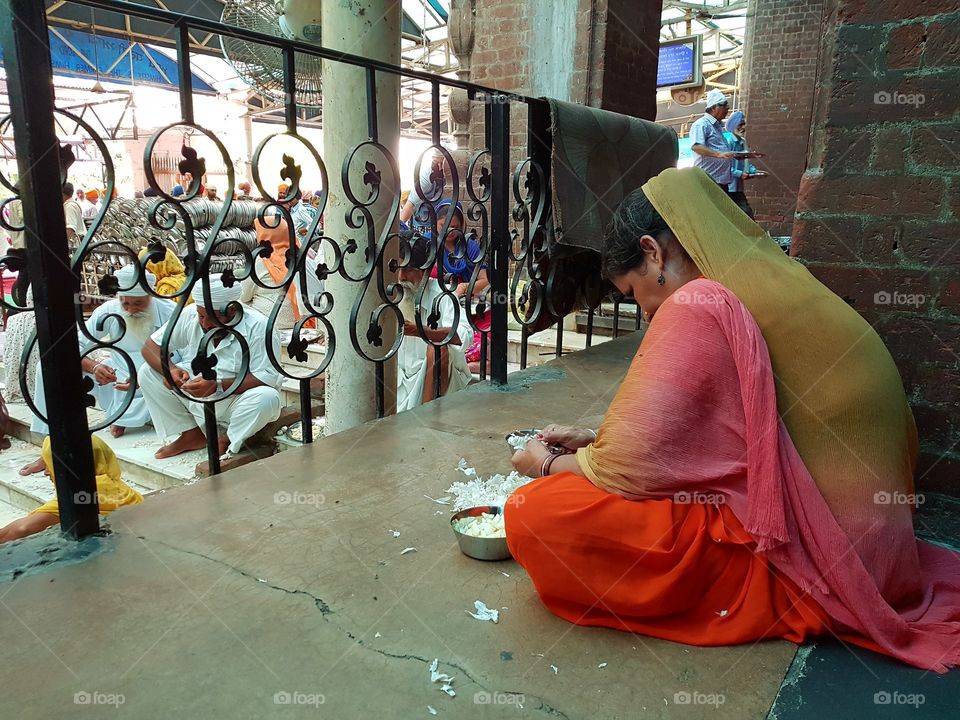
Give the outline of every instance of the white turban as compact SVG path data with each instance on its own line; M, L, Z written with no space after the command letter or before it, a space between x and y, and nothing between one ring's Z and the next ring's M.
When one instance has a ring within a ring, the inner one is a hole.
M708 92L706 99L706 107L709 108L714 106L723 104L728 102L728 99L720 89L713 89Z
M143 297L149 295L139 282L137 282L138 268L132 263L124 266L114 274L119 284L119 295L127 297ZM147 283L151 290L155 288L156 284L156 276L148 271L145 271Z
M223 312L228 303L240 300L242 293L240 282L235 280L232 286L228 288L223 285L221 274L212 274L209 278L210 297L216 312ZM202 280L198 280L192 289L191 295L197 305L206 307L203 292L203 285Z

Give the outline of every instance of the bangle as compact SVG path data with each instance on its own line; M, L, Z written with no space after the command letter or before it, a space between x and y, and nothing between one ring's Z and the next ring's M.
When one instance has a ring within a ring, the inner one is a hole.
M587 431L591 433L593 433L592 434L595 441L598 437L598 435L597 431L588 428Z
M544 477L548 474L553 462L558 455L550 454L544 460L541 466L540 477Z

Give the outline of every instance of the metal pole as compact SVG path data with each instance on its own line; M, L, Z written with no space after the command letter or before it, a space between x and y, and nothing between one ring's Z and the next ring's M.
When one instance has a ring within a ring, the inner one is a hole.
M488 96L488 101L492 102L490 109L490 138L492 183L491 194L491 264L488 272L492 290L491 307L491 381L496 384L507 384L507 315L509 311L508 289L509 237L510 163L510 104L503 95Z
M33 0L0 0L7 21L0 23L0 35L7 77L19 173L19 187L25 226L27 262L32 282L44 391L49 401L47 410L61 529L76 540L99 531L92 447L86 417L77 330L76 295L79 291L79 279L71 269L61 193L63 181L58 141L55 134L52 71L44 4Z

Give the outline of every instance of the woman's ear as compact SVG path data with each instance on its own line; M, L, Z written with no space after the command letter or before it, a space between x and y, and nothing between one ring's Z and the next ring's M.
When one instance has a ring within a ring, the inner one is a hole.
M661 247L651 235L643 235L639 242L641 250L646 260L651 262L658 267L663 259L663 252Z

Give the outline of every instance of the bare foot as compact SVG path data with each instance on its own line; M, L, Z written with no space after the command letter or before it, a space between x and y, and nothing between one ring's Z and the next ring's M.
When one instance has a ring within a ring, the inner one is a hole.
M112 425L110 429L111 437L118 438L123 436L126 430L126 428L122 426L116 425Z
M0 440L0 450L5 450L11 448L11 443L8 437L2 437Z
M43 472L46 468L45 464L42 458L38 458L36 461L24 466L19 471L20 476L27 476L38 473Z
M202 431L198 428L194 428L183 433L174 441L160 448L155 454L155 458L160 459L171 457L194 450L202 449L206 447L206 439Z
M222 457L226 453L230 445L230 441L228 437L224 435L219 437L219 453Z

